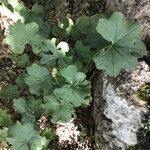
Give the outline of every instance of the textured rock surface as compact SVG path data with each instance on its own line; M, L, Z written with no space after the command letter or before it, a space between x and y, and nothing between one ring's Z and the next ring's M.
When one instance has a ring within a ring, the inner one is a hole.
M144 26L143 37L145 38L146 36L150 36L150 0L107 0L106 7L106 11L121 11L128 19L129 20L136 20L143 24Z
M74 20L78 19L81 15L92 15L98 12L103 12L105 8L105 0L100 0L102 1L96 0L45 0L40 3L43 3L45 12L46 12L45 19L46 20L49 22L52 22L57 21L61 18L67 15L68 16L72 19Z
M140 62L137 68L133 71L123 71L119 76L115 78L102 74L98 74L94 88L94 109L95 131L95 136L96 150L121 150L119 149L125 150L127 145L135 145L137 142L136 132L141 125L141 116L142 112L146 110L144 105L141 105L140 101L141 100L137 98L136 93L140 86L150 81L150 69L148 65L144 62Z
M93 86L94 90L93 109L94 109L93 113L95 124L95 142L96 150L116 150L125 149L127 145L134 145L137 141L136 134L135 134L137 130L140 126L141 117L141 113L144 109L136 95L136 91L138 90L141 85L147 82L150 82L150 68L144 62L140 62L136 70L130 72L126 71L122 72L117 78L113 78L105 75L99 72L95 78ZM125 15L128 20L133 21L137 21L141 23L144 27L143 33L142 35L146 42L148 50L149 49L150 29L150 0L107 0L106 3L105 11L110 12L117 11L121 11Z

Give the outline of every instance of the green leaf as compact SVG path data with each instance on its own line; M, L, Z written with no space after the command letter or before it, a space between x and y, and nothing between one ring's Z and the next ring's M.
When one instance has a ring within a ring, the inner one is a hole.
M101 49L109 44L96 30L96 28L97 27L93 26L89 28L87 34L87 39L88 43L91 48Z
M16 112L20 113L21 114L26 114L24 113L29 114L34 114L38 115L42 114L42 110L40 106L42 102L42 100L38 99L37 101L34 97L30 97L26 102L23 98L15 99L13 101L13 106Z
M60 57L62 57L62 56L58 54L60 53L58 53L56 45L55 46L56 39L53 38L52 40L46 40L45 43L45 51L49 51L53 54L43 54L43 56L40 62L41 62L42 66L44 64L49 64L47 65L54 64L55 64L56 60Z
M30 123L34 124L36 120L35 116L32 114L30 113L26 113L22 115L22 119L21 122L24 123Z
M12 12L14 12L14 9L10 2L7 0L0 0L0 6L3 5L1 6L7 8Z
M0 126L8 127L9 126L13 124L11 123L13 123L11 119L11 115L9 114L8 114L7 110L1 109L0 107Z
M58 25L63 31L66 35L70 34L73 28L74 24L72 20L73 19L67 18L69 17L64 17L64 19L63 17L61 21L60 21Z
M71 84L75 83L79 84L77 83L81 83L85 80L86 76L84 73L80 72L78 72L78 70L75 66L71 65L66 68L62 69L61 74L66 80L67 82Z
M13 102L13 106L16 112L20 113L21 114L28 112L27 111L27 106L26 101L22 98L18 98L20 99L14 99Z
M103 38L112 43L110 45L96 53L93 59L96 64L96 68L101 69L107 71L105 72L113 76L115 76L119 73L121 69L131 69L135 67L136 67L138 58L144 56L145 52L145 47L144 43L140 40L140 34L142 30L141 26L139 24L133 23L128 23L126 22L124 16L120 13L116 12L112 14L112 15L109 19L105 19L105 18L100 19L96 28L97 32L101 34Z
M46 112L47 113L53 114L57 112L58 111L60 106L60 102L58 101L56 97L49 95L51 96L45 96L44 99L44 103L48 103L49 104L44 104L40 105L42 106L42 109L43 107Z
M43 54L43 56L41 60L41 64L52 65L56 64L56 62L61 65L62 65L62 66L66 64L65 60L68 59L64 56L67 54L65 53L69 51L69 47L67 43L65 42L60 42L56 47L56 39L54 38L51 40L49 40L45 41L45 47L44 51L49 51L53 54Z
M72 104L77 107L78 106L80 106L83 102L84 104L85 99L90 93L90 82L89 82L85 79L86 77L87 76L83 73L78 71L76 67L72 65L71 65L66 68L64 68L61 72L61 74L65 79L67 83L65 84L60 88L54 90L54 94L57 96L58 96L64 100L71 103Z
M75 111L72 105L71 104L64 101L63 101L60 106L59 111L56 112L58 113L53 114L53 118L50 120L54 123L55 122L61 121L62 122L68 122L74 115L75 117L75 112L74 114Z
M87 16L82 16L79 18L78 19L75 24L75 25L72 30L71 35L72 36L74 40L82 40L85 35L86 35L89 28L92 24L91 23L91 18Z
M21 114L22 116L22 122L25 123L34 123L35 122L35 118L33 114L29 112L28 107L26 101L22 98L18 98L20 99L14 99L13 102L13 107L15 110L15 112L17 112Z
M53 96L49 95L50 96L45 96L44 99L44 104L41 105L41 106L45 111L48 114L52 116L51 122L52 121L54 123L59 121L64 122L66 122L70 120L74 114L73 104L72 106L70 103L63 101L57 100L59 99Z
M87 30L87 44L92 48L100 49L106 46L108 46L106 45L110 42L108 42L96 31L96 27L100 18L104 18L105 17L104 14L98 14L91 16L91 23Z
M60 37L60 38L64 37L68 37L73 29L74 24L72 20L73 19L67 18L69 17L65 17L63 18L59 21L58 25L53 24L52 29L52 34L56 37Z
M11 98L18 98L19 96L19 91L17 85L7 84L9 85L5 85L1 90L0 95L4 101L9 99L9 98L13 99Z
M0 0L0 6L1 4L8 5L8 0Z
M72 38L76 41L78 40L82 40L82 34L78 28L76 27L75 26L72 30L71 34Z
M54 94L60 97L64 100L71 103L76 107L80 106L84 101L87 94L87 91L83 91L85 90L78 86L71 86L68 84L65 85L60 88L56 89L55 88Z
M129 53L129 54L124 52L124 51L119 52L114 49L111 50L113 51L109 51L109 52L104 49L102 50L94 56L94 60L96 64L96 67L99 69L105 70L109 75L114 76L118 75L121 70L121 69L125 68L123 69L132 69L136 67L137 66L137 62L138 62L136 57Z
M82 41L77 41L75 45L75 48L78 59L80 59L82 61L87 62L87 63L91 61L92 57L92 54L90 50L90 47L88 46L83 45Z
M12 60L15 61L15 64L20 67L26 67L24 66L29 65L30 61L29 60L29 56L27 54L17 55L13 54L12 56Z
M45 129L41 131L41 135L45 137L46 137L46 140L47 138L50 142L54 140L55 139L55 135L54 131L50 128L46 127Z
M21 15L24 16L25 20L25 24L26 23L36 22L38 24L42 24L43 22L42 18L43 20L43 13L44 15L43 11L44 13L43 8L43 6L42 5L34 4L31 10L29 9L25 9L20 12Z
M42 100L40 99L35 99L34 97L30 97L27 101L27 105L28 111L29 112L33 114L38 117L40 117L41 116L43 112L41 107L39 106L42 104Z
M91 18L87 16L81 16L76 22L75 26L81 31L79 32L86 33L88 29L91 25Z
M23 20L25 24L28 23L34 22L38 24L39 25L40 35L45 36L43 37L48 37L51 32L51 25L43 21L44 13L43 6L41 5L37 5L39 4L35 3L32 8L33 9L26 8L28 7L22 8L19 12L22 17L23 15L24 20Z
M63 33L63 30L58 26L54 24L52 27L52 35L56 37L61 37Z
M0 147L1 149L5 149L6 148L7 149L8 148L8 144L6 140L6 139L8 136L8 128L2 127L4 128L0 129Z
M8 136L8 128L4 127L1 129L0 130L0 145L2 141L3 143Z
M52 25L46 22L43 22L42 25L38 26L40 27L40 29L39 33L42 37L49 38L50 35L52 31Z
M41 95L39 94L43 94L45 93L46 95L47 91L49 93L51 88L51 84L50 80L49 71L48 72L47 68L40 66L39 65L34 63L35 64L31 64L33 65L27 69L28 75L25 79L26 84L29 86L29 89L32 94Z
M31 44L33 49L34 54L35 53L38 53L40 50L40 45L42 41L42 39L38 34L39 28L37 24L33 22L25 25L26 24L21 23L21 21L19 21L14 25L10 26L10 35L7 36L5 40L7 44L9 44L11 47L13 52L17 54L22 54L24 51L26 44Z
M24 89L26 86L24 79L26 78L27 74L26 73L22 73L22 74L17 75L17 77L15 81L15 83L20 87L18 88Z
M26 124L22 124L19 122L18 121L15 125L10 128L9 133L10 137L8 138L6 138L8 142L12 145L11 150L32 150L30 149L35 150L42 150L42 148L46 145L47 141L46 143L46 139L45 137L41 137L38 132L38 131L35 130L32 124L28 123Z

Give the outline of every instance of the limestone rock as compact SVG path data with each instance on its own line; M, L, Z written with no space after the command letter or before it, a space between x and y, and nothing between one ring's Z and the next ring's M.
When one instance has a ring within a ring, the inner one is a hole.
M146 111L146 107L137 96L137 92L140 87L146 83L150 83L150 67L143 61L138 64L136 69L132 71L124 71L114 78L104 74L100 73L97 77L96 82L94 86L94 109L95 131L95 136L96 150L125 150L129 146L137 144L137 139L136 134L137 130L141 127L141 117L142 113Z
M150 37L150 1L148 0L107 0L106 5L106 11L120 11L125 15L128 20L136 20L142 24L144 26L143 37L144 38L148 36Z

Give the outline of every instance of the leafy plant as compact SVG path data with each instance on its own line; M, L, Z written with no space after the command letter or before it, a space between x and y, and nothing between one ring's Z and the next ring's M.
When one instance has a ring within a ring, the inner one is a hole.
M53 141L55 136L55 135L51 128L46 127L41 133L42 136L46 137L46 139L50 140L48 141Z
M19 55L14 54L13 56L12 54L12 59L15 63L16 65L20 67L24 67L30 64L29 57L27 54L23 54L19 56Z
M90 82L89 82L85 79L86 77L87 76L83 73L78 71L76 67L72 65L71 65L66 68L65 68L61 71L61 75L65 78L66 84L65 84L60 88L54 90L54 94L62 98L62 99L71 103L75 106L80 106L83 102L84 104L84 100L88 100L86 98L90 92Z
M20 21L19 21L14 25L16 26L10 26L10 35L7 36L5 40L10 46L11 44L12 51L16 54L22 54L24 51L26 44L31 44L33 48L33 52L38 53L40 49L40 45L42 41L42 36L41 38L39 34L38 36L39 29L39 25L34 22L26 24L26 25L24 24Z
M40 63L43 65L53 65L66 66L66 61L68 60L69 62L69 57L68 59L65 55L67 51L68 52L69 51L69 47L67 43L65 42L60 42L56 47L56 39L54 38L50 40L46 40L45 42L45 46L43 48L45 52L46 50L46 54L43 53L42 56Z
M29 91L33 94L39 95L43 93L46 93L48 90L50 93L51 89L50 91L51 87L51 83L50 79L49 72L47 69L47 68L44 67L34 63L33 65L28 68L27 69L28 75L25 79L25 83L29 86Z
M29 149L38 150L42 150L43 147L46 143L47 142L45 137L41 137L38 132L39 131L36 131L33 127L33 125L28 123L29 124L22 124L19 122L16 123L16 124L9 129L9 136L10 137L6 138L8 142L12 145L11 149L14 150L31 150Z
M12 125L11 115L9 114L8 114L7 110L1 109L0 110L0 127L3 126L7 127L11 125Z
M0 96L6 107L10 107L13 116L16 123L14 124L11 119L11 115L4 109L0 109L0 126L4 127L8 127L8 133L6 136L5 132L5 128L3 128L4 132L0 130L0 133L4 134L2 137L4 141L7 140L10 145L12 150L40 150L45 147L49 141L53 140L53 134L51 128L45 128L39 135L39 131L35 129L38 119L43 115L47 117L52 123L65 122L76 116L75 113L76 108L81 107L85 107L91 103L91 84L87 77L88 67L93 61L95 64L97 69L102 70L111 76L117 76L122 69L132 69L136 67L138 58L145 56L145 46L139 37L142 29L140 25L136 23L130 23L126 21L124 16L120 12L115 12L111 15L101 14L97 14L90 17L86 16L82 16L74 23L72 19L64 16L57 24L49 24L43 21L43 6L36 4L30 9L24 6L23 3L18 3L14 6L11 1L0 1L4 5L11 4L13 13L18 13L21 20L18 20L15 24L10 26L10 34L6 36L5 41L10 47L12 51L12 56L11 58L15 64L17 69L21 70L21 72L17 73L16 79L2 88Z
M108 19L104 18L100 19L96 28L97 32L101 34L105 40L106 39L108 42L112 42L107 46L95 54L94 58L93 59L96 64L97 68L100 69L105 70L108 74L116 76L120 71L122 68L127 69L131 69L136 67L137 63L137 59L145 55L145 46L141 40L139 39L142 29L140 25L133 23L127 23L126 24L124 16L120 13L116 12Z
M61 122L65 122L71 119L74 114L74 112L73 105L66 101L63 101L56 98L58 97L53 96L49 95L51 96L45 96L44 99L44 104L41 105L41 107L45 110L46 114L50 115L51 116L52 116L51 122L56 123L54 122L59 122L61 119Z
M0 96L4 99L2 100L6 101L11 98L18 98L19 97L19 93L20 93L18 89L17 85L8 84L2 88L1 91Z
M8 128L4 127L6 128L0 129L0 143L4 141L5 139L6 137L7 139L8 133Z

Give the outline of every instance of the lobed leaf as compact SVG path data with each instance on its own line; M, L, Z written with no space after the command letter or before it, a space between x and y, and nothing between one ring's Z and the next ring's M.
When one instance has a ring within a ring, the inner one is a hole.
M26 24L24 24L20 21L16 21L18 22L14 25L11 25L10 28L10 35L7 36L5 40L7 44L9 44L11 46L12 50L15 54L22 54L24 51L26 44L31 44L33 49L34 54L35 53L38 53L40 50L40 45L43 40L39 35L38 32L39 32L39 28L37 24L33 22Z
M32 124L28 123L26 124L22 124L19 122L18 121L15 125L10 128L9 133L10 137L5 139L13 146L11 146L11 150L32 150L30 149L35 150L42 150L43 146L45 146L47 142L45 137L41 137L38 132L38 131L35 130Z
M12 55L12 60L15 61L15 64L20 67L25 67L25 66L30 64L29 57L27 54L23 54L21 55Z
M22 98L18 98L20 99L14 99L13 102L13 106L16 112L20 113L21 114L28 112L27 111L27 106L26 101Z
M111 44L107 46L103 49L96 53L93 59L95 63L97 68L100 69L104 70L109 74L113 76L116 76L121 70L122 69L131 69L136 67L137 63L137 59L145 55L145 49L146 49L144 44L140 39L140 34L142 30L141 26L139 24L133 23L128 23L126 22L124 16L120 13L116 12L112 14L112 15L109 19L105 19L105 18L100 19L96 28L97 32L102 35L104 39L105 39L109 42L111 42Z
M60 101L56 96L48 95L50 96L45 96L44 99L44 104L41 105L41 106L45 111L48 114L52 116L51 122L52 121L54 123L59 121L64 122L65 122L69 121L72 117L72 116L76 115L74 114L74 110L73 105L65 101Z
M62 65L60 66L65 66L66 64L67 57L65 55L67 54L65 53L69 51L69 47L67 43L65 42L60 42L56 47L56 39L54 38L50 40L46 40L45 42L44 51L48 52L49 51L52 53L50 54L43 54L43 55L40 62L41 62L42 65L52 65L57 64L55 63Z
M13 124L11 123L13 123L11 119L11 115L9 114L8 114L7 110L5 110L1 108L0 109L0 126L8 127L9 126Z
M87 76L83 73L78 71L76 67L72 65L69 66L65 68L61 71L61 75L65 78L66 82L66 84L65 84L60 88L55 89L54 92L55 95L61 98L65 101L69 102L75 106L76 107L80 106L83 102L84 103L86 97L89 95L90 91L90 82L89 82L85 79L86 77Z
M50 92L51 86L50 78L49 73L49 71L47 70L48 69L35 63L33 63L32 66L27 69L28 75L25 79L25 82L29 87L30 92L33 94L39 95L42 94L49 92Z
M8 128L4 127L1 129L0 130L0 146L2 141L3 143L8 136Z
M88 45L84 45L82 41L77 41L75 45L75 48L78 59L80 59L82 61L87 62L87 63L91 61L92 55L91 50L90 52L90 47Z
M18 89L17 85L8 84L6 85L1 89L0 93L0 97L2 97L3 101L5 101L11 98L18 98L20 93Z

